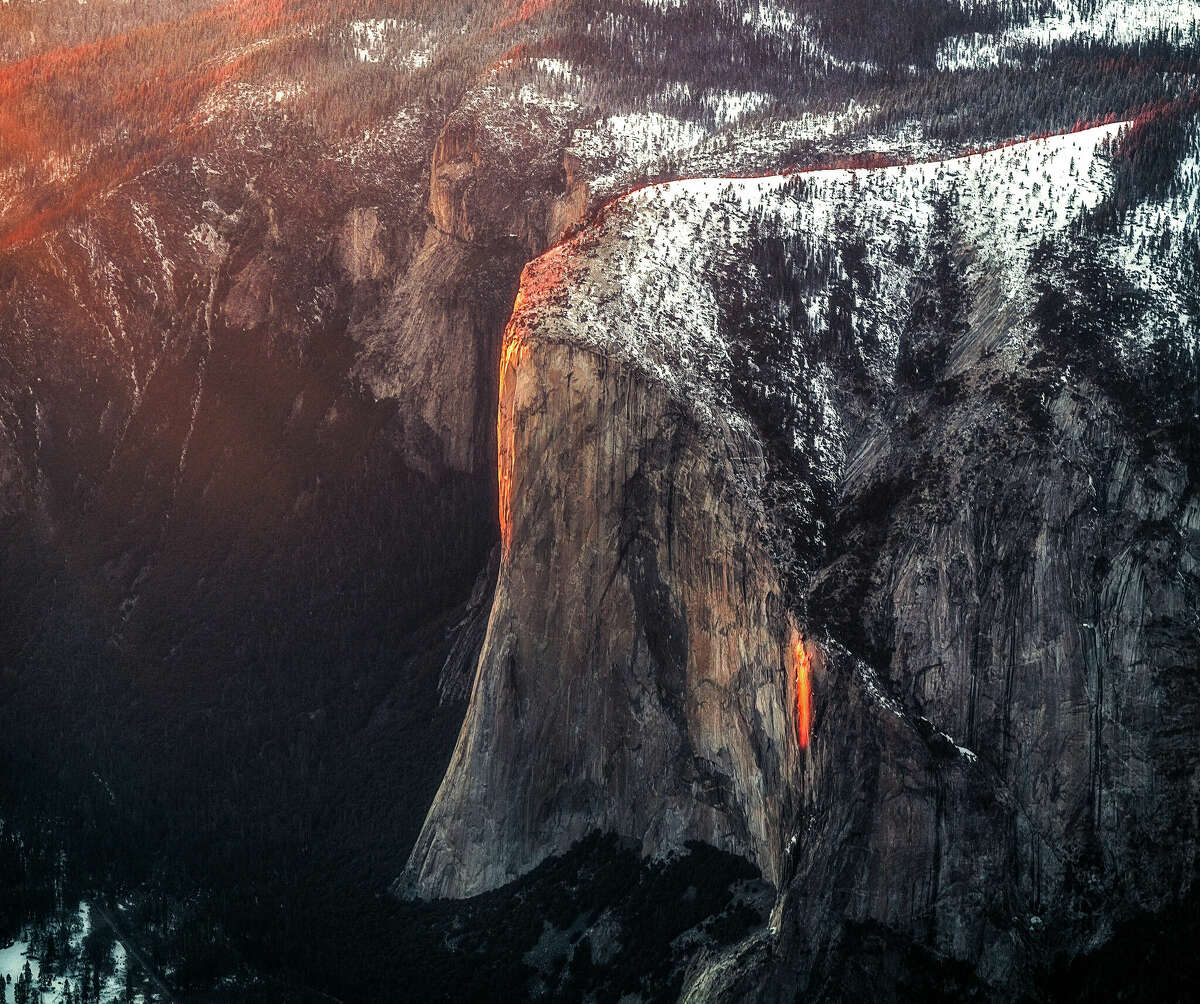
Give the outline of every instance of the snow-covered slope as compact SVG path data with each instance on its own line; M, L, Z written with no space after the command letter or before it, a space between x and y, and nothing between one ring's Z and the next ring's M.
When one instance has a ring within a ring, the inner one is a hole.
M1102 0L1098 3L1083 3L1078 0L1054 0L1052 12L1027 24L992 34L975 34L947 39L939 50L936 64L943 70L980 68L1019 62L1021 57L1059 42L1078 40L1126 44L1143 42L1159 38L1175 43L1197 40L1200 35L1200 4L1195 0Z
M573 343L621 360L666 385L704 414L728 410L729 348L720 332L717 277L747 267L746 246L754 234L783 233L801 242L810 261L824 260L848 231L864 237L870 268L878 275L878 296L862 306L861 320L881 332L883 378L894 363L907 286L929 236L934 201L949 198L966 239L976 250L971 269L999 276L1006 299L1030 299L1026 271L1032 247L1097 205L1106 193L1111 174L1102 149L1121 129L1117 124L946 160L877 169L830 170L746 179L713 178L679 181L642 188L605 206L598 225L529 265L512 327L554 341L557 331L568 332ZM820 275L808 293L809 320L816 331L826 325L829 285L837 275ZM774 374L783 383L795 374Z

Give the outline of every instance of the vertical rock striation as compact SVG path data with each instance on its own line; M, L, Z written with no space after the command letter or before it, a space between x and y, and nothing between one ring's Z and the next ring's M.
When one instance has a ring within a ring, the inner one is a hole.
M432 476L444 470L491 477L495 455L495 409L500 342L524 264L547 248L573 220L572 208L578 200L566 190L562 164L574 108L549 108L486 87L469 95L447 121L433 150L430 175L429 220L421 250L384 305L356 329L364 348L355 371L377 398L404 401L403 425L406 450L415 464Z
M643 376L588 349L527 338L522 326L528 299L515 316L506 336L499 420L503 557L498 588L466 724L411 861L404 884L425 896L464 896L502 884L597 828L636 839L648 855L697 839L747 856L775 881L783 865L783 833L799 764L790 665L797 635L755 525L760 516L741 498L744 479L761 476L761 457L748 437L703 423Z

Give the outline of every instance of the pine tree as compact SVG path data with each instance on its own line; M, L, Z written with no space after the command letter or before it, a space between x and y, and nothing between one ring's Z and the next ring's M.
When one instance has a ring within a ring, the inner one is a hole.
M41 961L38 982L39 989L45 991L50 988L52 981L52 969L57 961L57 949L53 933L48 931L41 955Z
M962 272L954 258L954 233L956 228L948 198L943 193L934 204L929 253L923 267L913 283L910 314L901 336L897 364L899 379L911 385L930 384L942 379L954 343L968 330L969 296Z
M14 1000L15 1004L30 1004L31 990L33 980L29 963L27 959L14 988Z

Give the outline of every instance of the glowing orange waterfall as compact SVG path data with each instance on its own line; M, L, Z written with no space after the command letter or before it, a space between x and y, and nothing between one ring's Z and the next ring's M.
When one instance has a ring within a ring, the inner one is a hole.
M796 713L797 736L801 749L806 749L810 743L812 708L811 703L810 660L802 638L797 640L795 647Z
M516 378L516 371L521 359L523 347L511 325L505 336L500 369L500 385L497 423L499 510L502 545L506 554L511 546L512 495L515 452L515 431L512 413L513 384ZM518 297L518 308L522 301Z

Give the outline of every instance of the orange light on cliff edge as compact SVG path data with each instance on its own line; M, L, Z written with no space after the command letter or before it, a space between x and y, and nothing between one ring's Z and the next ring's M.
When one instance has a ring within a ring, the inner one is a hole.
M798 639L795 647L796 715L797 736L801 749L808 749L811 733L811 688L810 675L811 663L802 639Z
M518 377L536 339L532 332L537 326L537 318L548 316L555 308L556 297L565 280L564 247L559 245L528 265L523 272L508 324L504 333L499 364L499 389L497 415L497 468L500 528L503 553L507 555L512 545L514 504L514 494L520 487L516 482L528 476L526 471L518 479L517 449L522 407L528 408L528 402L522 404Z
M511 546L511 535L513 471L515 456L515 431L512 412L512 387L522 354L522 345L510 326L506 331L500 366L499 404L497 416L497 461L499 518L503 551L507 553ZM514 312L520 308L523 297L519 292Z
M556 6L560 0L508 0L508 8L512 11L509 15L501 20L497 25L498 29L504 29L532 19L536 16Z

